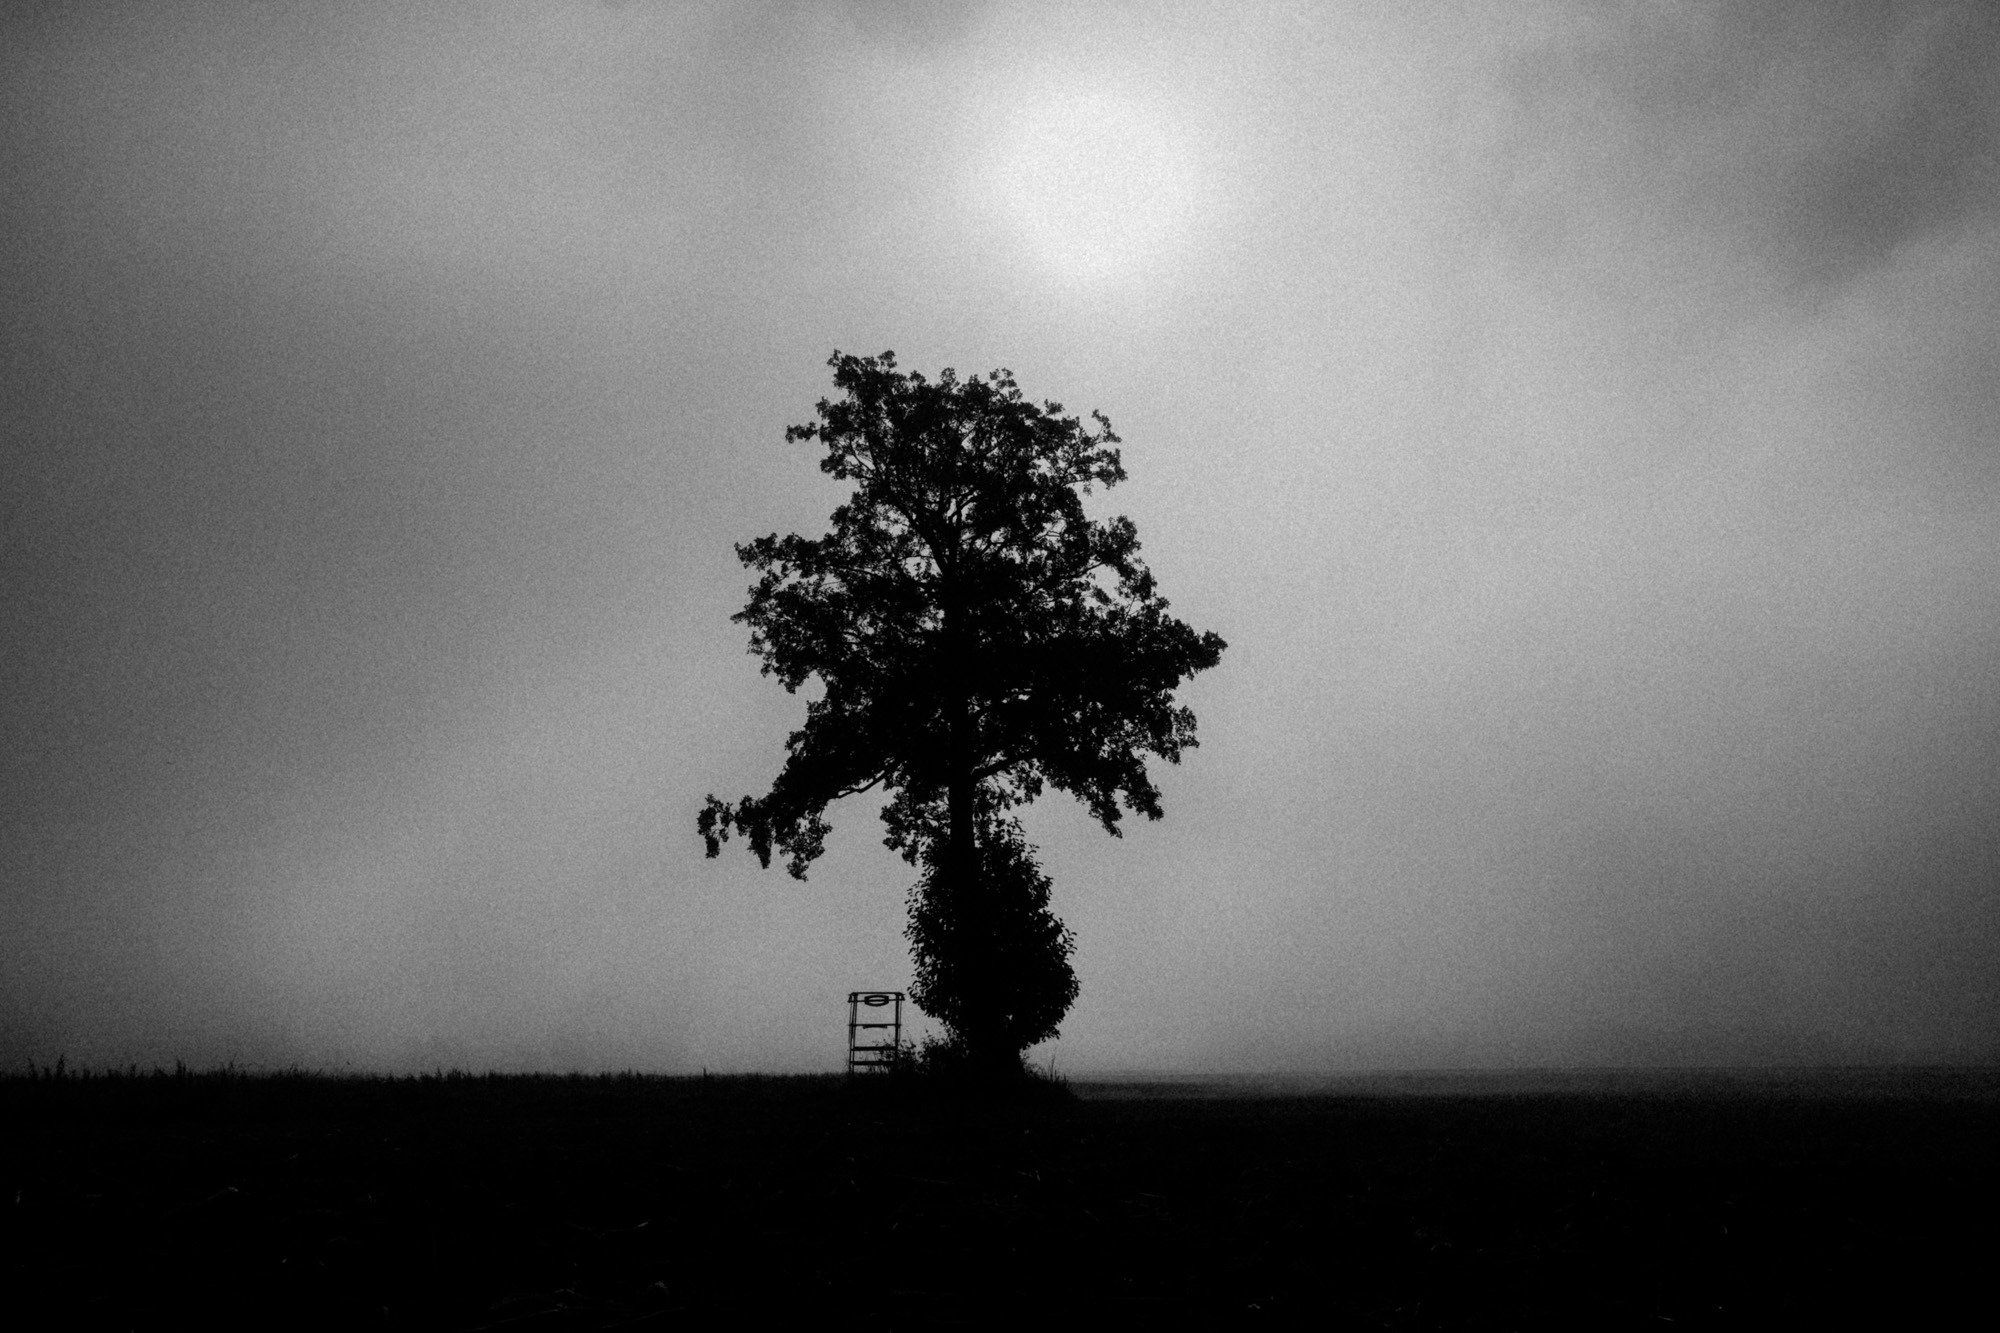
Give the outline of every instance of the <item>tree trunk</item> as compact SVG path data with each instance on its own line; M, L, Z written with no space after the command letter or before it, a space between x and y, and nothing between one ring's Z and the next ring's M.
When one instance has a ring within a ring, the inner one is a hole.
M1009 1048L1006 1021L995 1002L1000 991L992 946L992 889L980 874L976 791L965 766L950 786L950 870L958 914L966 1002L964 1031L957 1034L966 1046L966 1062L980 1078L1011 1074L1018 1063L1018 1052Z
M945 565L945 628L948 650L961 691L950 712L948 805L950 886L958 918L965 998L963 1031L958 1032L970 1070L980 1079L1004 1079L1020 1072L1019 1048L1013 1047L1001 1007L991 886L982 881L977 840L977 791L978 741L970 683L977 677L977 644L956 578L955 560Z
M965 984L965 1026L959 1034L971 1072L983 1079L1003 1080L1019 1073L1019 1051L1012 1043L998 999L1002 992L995 954L992 891L981 875L977 833L977 789L972 774L970 702L960 712L954 728L953 776L948 789L949 821L948 863L960 926L961 966Z

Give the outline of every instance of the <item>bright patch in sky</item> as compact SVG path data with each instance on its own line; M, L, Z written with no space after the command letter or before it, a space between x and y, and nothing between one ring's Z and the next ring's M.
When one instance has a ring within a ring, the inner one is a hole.
M1036 256L1064 277L1089 280L1115 278L1148 271L1176 250L1190 231L1197 193L1194 155L1184 135L1162 108L1119 93L1047 91L1028 96L1002 123L993 174L984 184L987 200L1025 240Z

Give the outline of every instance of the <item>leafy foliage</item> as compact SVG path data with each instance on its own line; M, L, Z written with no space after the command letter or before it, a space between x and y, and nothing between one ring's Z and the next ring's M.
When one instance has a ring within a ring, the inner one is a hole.
M1109 833L1118 833L1119 802L1156 820L1163 812L1143 760L1150 753L1174 762L1195 743L1195 717L1170 697L1182 678L1217 664L1225 643L1168 616L1129 519L1088 520L1081 497L1126 479L1109 421L1095 412L1093 433L1055 404L1029 405L1006 370L961 381L947 369L936 383L896 372L893 353L867 358L836 354L830 361L844 401L818 403L819 422L788 429L788 441L820 440L824 473L857 486L823 538L769 535L737 547L739 559L762 574L738 620L751 628L751 649L791 692L816 675L826 687L787 742L788 760L769 794L728 805L711 797L699 820L711 856L735 827L766 866L775 847L796 878L823 852L828 803L881 785L895 789L890 844L915 861L915 833L959 769L1002 793L1005 804L1034 798L1047 783L1082 798Z
M909 896L909 924L906 930L915 966L910 995L919 1008L956 1032L969 1027L981 1006L994 1012L996 1040L1016 1051L1053 1037L1080 989L1070 962L1075 938L1050 909L1051 882L1036 863L1016 821L989 821L980 831L976 879L970 889L988 899L985 912L965 903L966 881L949 873L941 858L933 858ZM964 966L965 959L984 955L993 979L982 993L972 993L979 979ZM977 947L962 937L971 928L986 932Z
M894 356L830 358L840 399L819 401L816 422L788 429L788 442L817 441L824 473L855 488L820 538L774 534L737 546L738 557L759 576L737 621L750 627L750 649L790 692L815 679L824 687L786 743L787 759L768 793L727 803L711 795L696 821L710 857L736 833L766 867L777 853L798 879L824 851L829 803L882 788L887 845L925 867L910 939L934 969L922 992L957 1012L974 1047L992 1049L1026 1031L1048 1032L1075 994L1065 934L1047 911L1046 883L1004 811L1052 788L1077 796L1113 836L1125 810L1162 817L1146 757L1175 761L1196 743L1194 714L1172 698L1181 680L1218 662L1225 643L1168 615L1129 518L1089 519L1083 497L1124 480L1116 434L1100 413L1089 428L1053 402L1028 403L1006 369L964 378L898 372ZM1004 999L1006 966L1025 966L1063 997L1054 1011ZM991 893L972 887L990 871Z

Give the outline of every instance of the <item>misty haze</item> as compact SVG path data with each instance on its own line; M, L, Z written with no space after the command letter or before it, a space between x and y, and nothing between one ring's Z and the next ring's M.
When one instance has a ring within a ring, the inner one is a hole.
M820 533L840 493L782 433L824 393L827 349L895 347L913 370L1012 368L1027 392L1115 419L1131 480L1090 512L1131 515L1175 614L1228 639L1228 657L1181 688L1202 729L1189 763L1153 768L1169 817L1106 840L1076 801L1045 797L1022 814L1075 943L1081 998L1034 1061L1074 1072L1316 1073L1394 1068L1991 1062L2000 1032L2000 674L2000 177L2000 27L1983 5L1066 6L827 5L15 8L4 21L5 657L4 1063L488 1070L817 1071L838 1068L846 993L907 986L903 863L882 847L869 798L849 799L809 884L702 855L689 823L705 791L755 791L804 711L745 655L735 542L765 531Z
M0 1247L19 1267L13 1302L63 1327L629 1328L637 1326L1246 1323L1398 1328L1943 1327L1989 1299L2000 1133L2000 8L1970 0L1575 0L1053 4L989 0L642 0L427 4L195 1L0 6L0 1124Z

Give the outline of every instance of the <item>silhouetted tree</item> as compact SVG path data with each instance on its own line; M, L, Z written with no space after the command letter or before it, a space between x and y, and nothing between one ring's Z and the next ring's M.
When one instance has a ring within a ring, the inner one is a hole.
M1122 805L1157 820L1163 814L1145 756L1175 761L1196 742L1193 712L1172 699L1180 681L1219 662L1225 642L1168 616L1129 519L1089 520L1082 497L1126 479L1109 421L1093 412L1094 432L1053 403L1027 403L1007 370L964 379L897 372L894 356L835 355L829 361L841 399L818 402L816 423L789 428L787 441L819 441L822 472L855 486L822 538L770 535L737 547L738 558L761 575L737 620L751 627L751 650L790 692L814 678L822 684L768 794L728 804L710 795L697 821L711 858L735 830L766 867L776 849L797 879L823 850L829 802L880 787L892 795L883 811L888 845L925 870L913 899L910 937L918 955L919 1003L946 1023L977 1065L1018 1068L1021 1048L1051 1033L1075 994L1066 934L1047 912L1047 883L1005 811L1053 787L1082 799L1107 832L1118 836ZM1047 993L1019 998L1032 974Z

